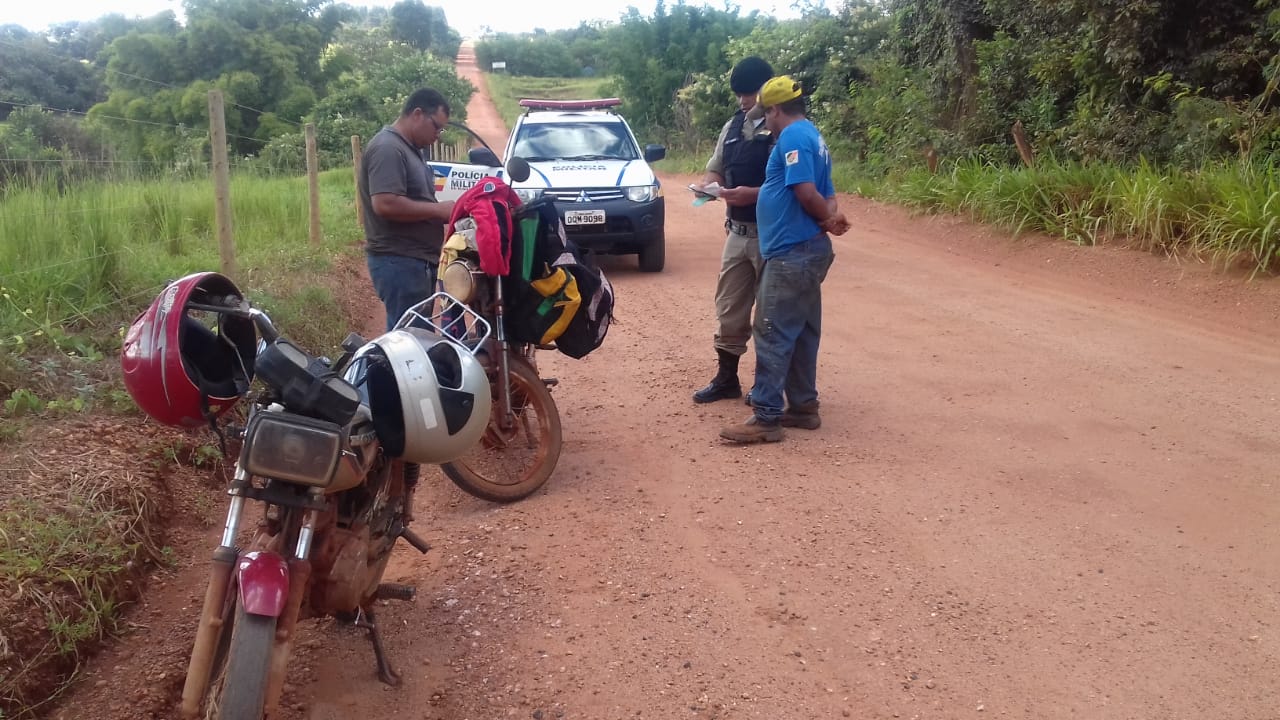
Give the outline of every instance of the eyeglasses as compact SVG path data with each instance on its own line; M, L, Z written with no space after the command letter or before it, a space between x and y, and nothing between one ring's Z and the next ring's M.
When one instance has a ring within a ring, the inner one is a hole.
M447 128L447 121L443 124L438 121L433 115L427 115L428 119L430 119L438 134L443 134Z

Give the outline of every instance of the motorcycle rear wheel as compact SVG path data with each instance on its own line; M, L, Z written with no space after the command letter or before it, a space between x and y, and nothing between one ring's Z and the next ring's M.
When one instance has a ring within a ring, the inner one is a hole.
M460 488L475 497L494 502L513 502L529 496L545 484L557 464L562 444L562 430L557 408L549 390L532 366L520 358L512 357L509 362L512 408L515 420L512 427L504 429L502 425L499 382L490 382L493 389L493 406L488 427L480 442L461 458L441 466L446 475Z
M219 677L211 685L209 694L217 696L210 702L206 717L218 720L257 720L263 717L270 662L276 627L276 618L249 614L237 600L229 649Z

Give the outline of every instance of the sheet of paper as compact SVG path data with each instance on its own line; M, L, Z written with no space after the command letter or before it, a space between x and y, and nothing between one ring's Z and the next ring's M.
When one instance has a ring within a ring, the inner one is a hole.
M691 184L687 187L697 195L702 196L706 196L710 198L719 198L722 187L717 182L713 182L706 185Z

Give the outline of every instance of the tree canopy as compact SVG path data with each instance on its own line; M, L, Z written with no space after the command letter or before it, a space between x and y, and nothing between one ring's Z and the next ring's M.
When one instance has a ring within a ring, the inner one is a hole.
M1009 130L1017 122L1037 145L1068 158L1168 162L1191 166L1225 156L1272 159L1280 147L1275 98L1280 69L1280 0L845 0L835 12L810 5L801 20L780 21L726 5L722 8L660 2L648 17L633 8L617 23L582 24L569 30L490 35L476 45L480 66L502 60L514 75L607 77L637 130L689 148L710 140L734 106L726 76L737 59L756 53L805 84L812 114L834 144L854 153L870 167L889 168L917 158L924 147L1005 162L1017 158ZM187 0L185 24L168 12L144 20L108 15L92 22L59 25L40 35L15 27L0 27L0 118L32 105L89 115L82 129L97 138L99 152L164 161L199 150L206 127L205 96L212 87L225 91L233 150L239 155L283 156L308 120L335 130L324 142L332 158L340 157L346 136L365 133L390 119L401 97L424 83L440 87L461 115L472 90L451 68L461 39L440 7L404 0L389 8L366 8L317 0ZM70 126L23 119L23 132L61 146L86 147L82 137L57 137Z

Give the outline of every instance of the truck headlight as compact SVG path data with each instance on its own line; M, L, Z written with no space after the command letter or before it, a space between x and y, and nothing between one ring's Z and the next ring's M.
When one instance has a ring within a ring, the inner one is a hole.
M522 203L528 203L534 201L542 195L543 191L542 189L535 189L517 188L513 190L520 199Z
M627 187L625 192L628 200L638 203L650 202L658 196L658 187L655 185L648 185L644 186L639 186Z

